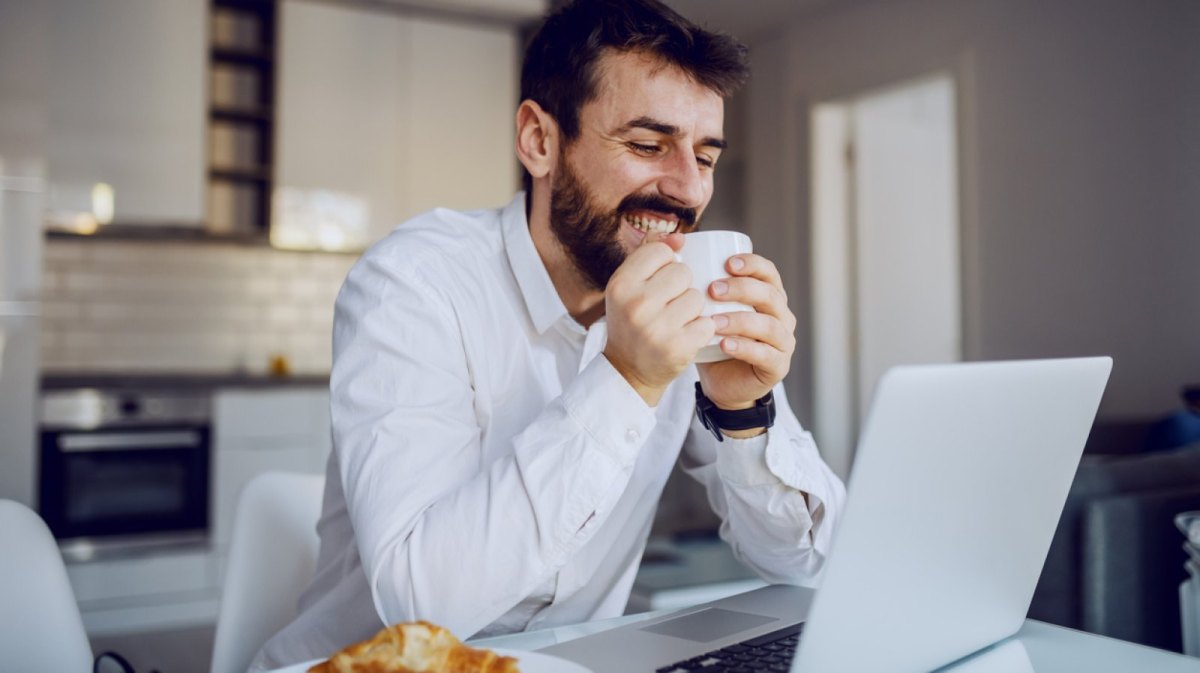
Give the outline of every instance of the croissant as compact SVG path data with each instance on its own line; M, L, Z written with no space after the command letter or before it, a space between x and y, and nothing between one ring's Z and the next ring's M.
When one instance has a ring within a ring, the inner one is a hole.
M381 630L372 638L346 647L325 661L310 668L307 673L519 673L516 659L499 655L489 650L472 648L462 644L456 637L444 628L421 621L394 625Z

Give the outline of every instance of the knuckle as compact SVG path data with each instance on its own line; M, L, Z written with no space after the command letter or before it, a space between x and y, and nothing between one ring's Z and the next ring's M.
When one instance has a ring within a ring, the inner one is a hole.
M771 298L774 302L782 306L786 307L787 299L786 301L786 296L780 288L771 286L770 292Z
M675 261L675 254L673 249L666 243L662 241L656 241L649 246L656 259L662 260L663 265L669 261Z
M691 286L692 276L691 271L686 265L678 263L673 263L668 268L669 278L672 289L678 290L680 292Z
M690 267L683 263L675 262L674 266L679 268L679 275L687 286L691 286L694 278L693 273Z

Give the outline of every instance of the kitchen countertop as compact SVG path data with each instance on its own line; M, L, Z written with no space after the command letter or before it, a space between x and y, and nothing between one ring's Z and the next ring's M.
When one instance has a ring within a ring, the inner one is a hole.
M128 374L116 372L46 372L41 377L42 391L93 388L113 390L145 390L150 389L193 390L198 391L233 388L327 387L329 382L328 374L300 374L284 376L272 376L264 374L234 373L181 373Z

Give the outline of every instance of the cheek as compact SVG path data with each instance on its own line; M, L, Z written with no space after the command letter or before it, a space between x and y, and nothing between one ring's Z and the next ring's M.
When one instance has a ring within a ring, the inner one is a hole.
M641 162L627 161L607 161L605 162L596 162L588 166L588 176L586 180L590 191L596 199L612 206L631 194L645 191L654 180L656 175L652 168Z

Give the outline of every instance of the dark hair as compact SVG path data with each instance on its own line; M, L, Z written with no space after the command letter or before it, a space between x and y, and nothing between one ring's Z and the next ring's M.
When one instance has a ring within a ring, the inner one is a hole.
M704 30L656 0L575 0L547 17L526 48L521 75L521 100L532 99L556 119L566 141L574 140L580 134L579 115L581 108L598 94L597 62L607 48L621 52L644 51L683 71L700 84L727 98L749 77L746 46L727 35ZM526 171L523 183L527 192L531 190L531 178Z

